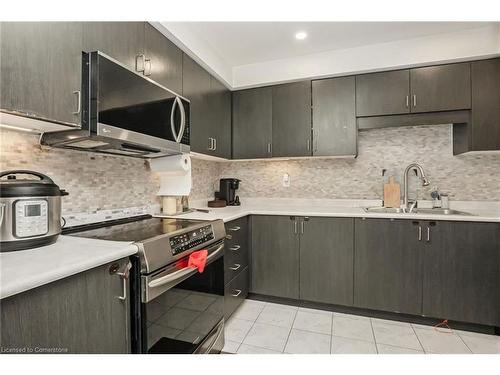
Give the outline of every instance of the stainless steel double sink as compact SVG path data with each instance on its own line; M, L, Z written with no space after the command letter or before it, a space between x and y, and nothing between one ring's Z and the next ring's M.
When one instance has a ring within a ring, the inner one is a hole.
M424 214L429 215L427 214L444 215L454 215L473 216L472 214L467 212L450 209L436 208L414 208L411 213L412 214ZM365 212L370 213L383 213L400 214L405 215L410 213L406 211L401 208L396 208L374 207L369 207L367 208L363 208Z

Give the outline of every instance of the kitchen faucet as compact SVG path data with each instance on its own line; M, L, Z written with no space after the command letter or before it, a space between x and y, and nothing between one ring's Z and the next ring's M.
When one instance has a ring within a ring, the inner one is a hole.
M417 203L417 198L409 207L408 194L408 175L410 170L416 170L417 176L420 171L420 178L422 181L422 186L426 186L430 183L425 174L424 170L419 164L415 163L411 163L411 164L407 166L404 172L404 192L403 209L411 213L414 208L416 207Z

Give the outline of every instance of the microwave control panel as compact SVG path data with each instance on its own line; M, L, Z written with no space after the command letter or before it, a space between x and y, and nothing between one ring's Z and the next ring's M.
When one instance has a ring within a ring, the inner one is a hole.
M48 231L48 202L45 200L35 199L37 200L20 200L15 202L14 207L14 218L15 236L19 238L32 237L46 234Z
M172 255L176 255L185 251L193 248L210 241L214 239L213 229L211 225L208 225L201 228L184 233L170 238L170 246L172 250Z

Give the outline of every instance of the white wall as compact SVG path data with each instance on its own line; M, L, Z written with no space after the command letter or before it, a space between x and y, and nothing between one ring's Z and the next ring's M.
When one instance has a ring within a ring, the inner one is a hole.
M233 67L233 74L232 87L239 88L257 86L309 78L314 78L372 71L422 65L432 63L451 62L500 55L500 25L490 27L473 29L456 32L399 41L307 55L289 59L278 60Z

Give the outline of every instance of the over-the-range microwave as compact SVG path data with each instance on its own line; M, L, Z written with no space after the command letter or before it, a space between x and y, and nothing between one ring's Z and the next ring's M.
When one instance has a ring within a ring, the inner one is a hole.
M146 158L150 158L190 152L190 101L145 76L134 71L99 51L82 54L82 128L42 134L41 144L50 146Z

